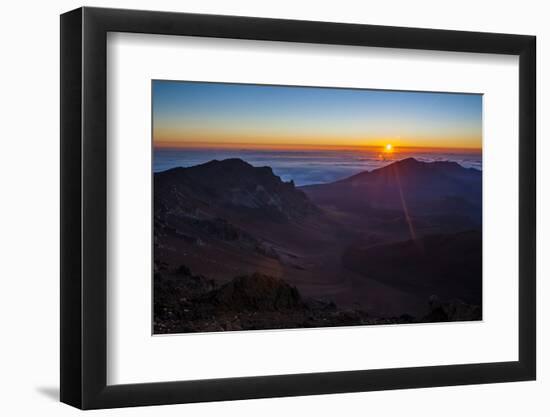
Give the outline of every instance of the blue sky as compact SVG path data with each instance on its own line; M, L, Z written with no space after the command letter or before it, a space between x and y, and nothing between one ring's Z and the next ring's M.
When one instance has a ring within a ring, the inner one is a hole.
M432 93L379 90L254 85L242 84L164 81L154 80L153 85L153 134L155 145L181 147L202 144L206 146L245 144L289 146L295 145L322 146L383 146L386 142L401 147L481 148L482 116L482 96L470 94Z

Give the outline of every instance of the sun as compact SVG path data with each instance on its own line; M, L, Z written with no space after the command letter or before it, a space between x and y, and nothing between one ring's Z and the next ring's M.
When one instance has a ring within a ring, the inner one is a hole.
M385 147L385 151L387 152L391 152L393 150L393 146L390 144L386 144Z

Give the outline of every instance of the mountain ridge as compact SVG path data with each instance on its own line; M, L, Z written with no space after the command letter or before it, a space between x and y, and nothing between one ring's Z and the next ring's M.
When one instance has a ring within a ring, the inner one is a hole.
M431 243L423 237L437 232L459 245L461 237L452 233L479 228L481 221L472 217L481 212L481 172L477 173L452 162L424 162L413 159L398 161L373 171L365 171L335 182L314 186L296 187L293 182L285 182L268 167L256 167L237 157L188 167L174 168L154 174L154 271L166 277L183 265L221 286L241 276L278 278L297 288L305 299L321 299L325 302L334 302L341 309L362 309L383 318L390 314L421 314L427 307L427 294L419 292L402 280L397 281L386 278L383 269L364 269L357 263L364 255L376 259L374 252L395 257L394 248L409 248L408 240ZM431 273L431 268L417 273ZM378 249L372 248L373 244L381 245Z
M162 204L162 200L172 199L182 207L186 206L185 200L197 199L212 209L215 205L245 209L256 209L266 210L275 217L279 216L286 219L300 218L316 210L303 192L295 187L293 182L285 182L275 175L270 167L254 167L240 158L233 158L220 161L214 160L195 166L174 168L154 174L155 200Z
M365 171L332 183L312 185L300 187L316 205L342 212L361 214L374 213L372 211L401 212L408 216L446 216L453 215L457 220L461 217L460 223L471 223L470 226L478 226L481 222L482 184L482 172L472 168L465 168L455 162L447 161L421 162L411 157L372 171Z

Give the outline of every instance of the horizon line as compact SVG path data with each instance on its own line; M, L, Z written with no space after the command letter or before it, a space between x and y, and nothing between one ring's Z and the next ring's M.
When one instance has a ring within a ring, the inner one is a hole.
M158 141L153 143L153 149L165 150L204 149L228 149L245 148L269 150L341 150L383 150L384 145L346 145L302 144L275 144L277 143L266 144L239 142L188 142L184 144L180 143ZM397 153L401 150L447 150L477 152L482 152L482 147L463 147L441 146L405 146L393 145L393 152Z
M467 167L460 163L455 161L446 160L442 161L435 160L427 161L423 161L413 156L403 158L387 161L386 165L363 169L359 172L354 174L350 174L336 180L327 182L313 183L314 184L327 184L344 179L350 178L356 175L367 172L371 172L386 168L392 165L400 163L407 160L413 160L421 164L429 164L445 162L457 164L462 168L467 170L472 169L483 172L483 167ZM152 173L154 175L177 169L185 169L198 167L216 162L221 163L231 160L239 160L255 168L267 167L273 169L272 165L266 165L260 166L254 165L241 157L229 157L231 158L216 159L216 158L203 162L185 166L181 165L172 167L157 171L153 168ZM304 185L300 185L299 187L310 185L313 184L306 184ZM294 177L290 179L294 182Z

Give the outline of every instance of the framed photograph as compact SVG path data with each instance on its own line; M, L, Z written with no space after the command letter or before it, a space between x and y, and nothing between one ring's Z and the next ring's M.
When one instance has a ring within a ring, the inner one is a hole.
M81 8L61 15L61 401L82 409L103 408L534 380L536 374L535 243L535 37L530 36L227 16L92 8Z

